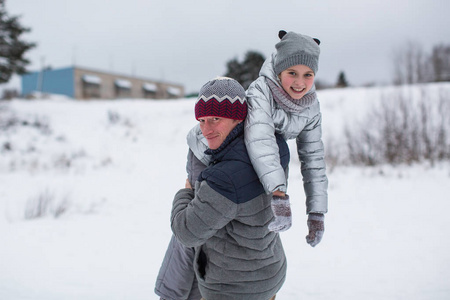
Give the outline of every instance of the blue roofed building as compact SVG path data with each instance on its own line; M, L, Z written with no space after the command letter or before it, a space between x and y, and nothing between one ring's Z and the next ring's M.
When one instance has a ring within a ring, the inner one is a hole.
M177 84L158 81L137 77L117 74L73 66L71 67L56 69L45 69L40 71L28 73L21 76L21 82L22 96L27 97L36 92L44 93L65 95L71 98L83 100L94 99L146 98L149 99L163 99L180 98L184 97L184 86Z

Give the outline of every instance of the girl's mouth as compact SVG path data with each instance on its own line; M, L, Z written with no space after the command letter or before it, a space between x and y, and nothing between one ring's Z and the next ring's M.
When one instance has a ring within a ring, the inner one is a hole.
M297 88L291 87L291 89L295 92L300 93L304 91L306 89L304 88Z

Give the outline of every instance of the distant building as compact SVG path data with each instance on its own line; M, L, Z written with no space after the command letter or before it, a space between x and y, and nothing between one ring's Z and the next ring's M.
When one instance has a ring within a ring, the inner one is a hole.
M21 81L22 95L26 97L34 92L38 92L64 95L76 99L108 99L131 98L163 99L180 98L184 97L184 87L181 85L163 82L142 78L122 75L88 69L74 66L60 69L47 69L22 75Z

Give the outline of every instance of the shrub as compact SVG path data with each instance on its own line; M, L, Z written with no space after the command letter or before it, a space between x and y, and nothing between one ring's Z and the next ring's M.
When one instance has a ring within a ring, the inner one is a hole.
M46 189L40 193L36 196L29 199L26 204L25 209L24 218L28 220L40 218L48 216L52 216L56 219L68 211L71 205L70 199L66 196L59 199L55 198L55 194Z
M387 163L395 165L403 163L410 164L415 162L428 161L433 164L437 161L450 159L450 100L447 94L441 92L438 96L433 98L429 91L422 90L419 96L415 97L405 92L400 92L383 96L378 106L373 108L367 117L358 124L352 124L346 127L345 132L346 145L348 156L345 160L353 164L372 165Z

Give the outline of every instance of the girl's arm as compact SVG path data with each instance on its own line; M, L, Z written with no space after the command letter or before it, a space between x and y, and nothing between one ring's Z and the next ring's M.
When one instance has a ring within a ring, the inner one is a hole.
M324 146L322 140L321 117L320 111L305 127L296 139L298 155L301 163L301 172L303 176L303 180L306 199L306 205L307 213L327 213L328 199L327 195L328 181L326 174L326 169L324 157Z
M279 149L275 137L275 128L272 116L272 105L268 95L269 92L268 87L264 87L259 84L264 79L260 78L251 85L247 91L248 109L248 114L246 120L244 133L247 150L253 166L266 192L269 193L279 190L286 193L286 176L283 168L280 163Z

